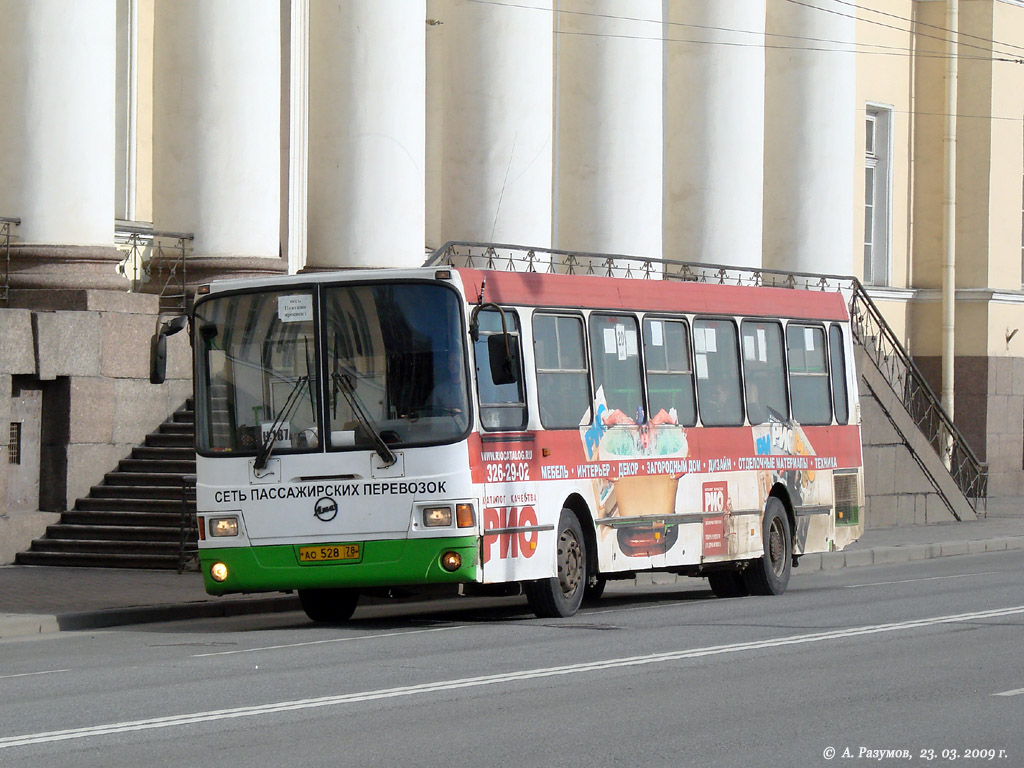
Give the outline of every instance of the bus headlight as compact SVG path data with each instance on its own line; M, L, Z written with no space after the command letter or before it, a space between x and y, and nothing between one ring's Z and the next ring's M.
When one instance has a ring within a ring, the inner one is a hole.
M228 568L223 562L215 562L210 569L210 574L212 579L217 582L224 582L228 577Z
M441 527L450 526L452 522L452 511L450 507L445 506L443 507L428 507L423 509L423 523L425 527Z
M219 517L209 519L209 530L211 537L234 537L239 535L239 522L237 517Z

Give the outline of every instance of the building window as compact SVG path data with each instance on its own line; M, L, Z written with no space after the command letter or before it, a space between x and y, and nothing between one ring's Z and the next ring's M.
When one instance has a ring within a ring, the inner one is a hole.
M11 422L10 424L7 456L9 464L17 465L21 465L22 431L22 422Z
M890 269L891 139L892 109L869 105L866 110L865 198L864 283L870 285L888 285Z

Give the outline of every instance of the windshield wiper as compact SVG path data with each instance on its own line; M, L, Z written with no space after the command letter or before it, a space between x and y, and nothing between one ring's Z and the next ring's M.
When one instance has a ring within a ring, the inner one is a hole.
M369 432L377 453L381 458L385 466L390 466L396 463L397 457L380 435L374 423L369 417L354 390L354 386L351 377L335 371L332 375L332 397L336 397L338 391L342 393L360 424Z
M269 432L262 443L253 466L257 471L265 468L272 452L277 437L277 433L282 424L289 418L301 399L301 387L311 379L307 374L296 379L295 383Z

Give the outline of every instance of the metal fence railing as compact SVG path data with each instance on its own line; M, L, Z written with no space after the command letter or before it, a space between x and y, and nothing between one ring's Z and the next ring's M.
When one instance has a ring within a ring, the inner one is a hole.
M426 266L446 265L455 267L518 272L543 272L640 279L663 279L734 285L744 285L841 292L848 303L854 339L863 347L942 461L958 487L974 508L988 496L988 465L978 459L963 436L943 409L940 402L884 317L856 277L818 274L759 268L684 262L677 260L591 253L487 243L448 242L427 259Z
M21 224L21 218L5 217L0 217L0 247L4 252L3 261L2 283L0 283L0 299L5 307L9 306L10 296L10 249L12 234L12 228Z
M187 265L192 252L193 233L187 233L158 231L142 226L119 223L115 229L116 242L125 255L117 270L129 280L131 292L156 293L160 298L160 313L184 314L188 307L187 278Z

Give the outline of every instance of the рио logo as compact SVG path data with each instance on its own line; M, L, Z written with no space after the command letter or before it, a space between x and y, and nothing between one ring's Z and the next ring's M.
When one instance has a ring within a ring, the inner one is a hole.
M338 510L338 506L336 501L329 497L322 497L316 501L314 508L314 513L315 517L322 521L327 522L332 520L336 517Z

